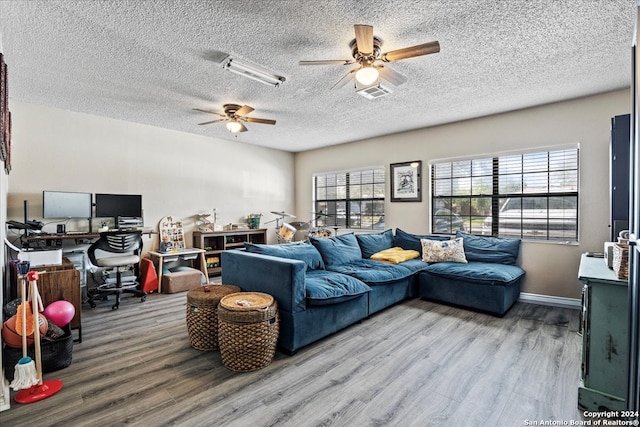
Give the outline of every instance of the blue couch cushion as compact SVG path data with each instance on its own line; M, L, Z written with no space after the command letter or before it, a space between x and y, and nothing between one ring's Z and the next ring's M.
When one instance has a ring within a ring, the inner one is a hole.
M406 261L405 261L399 264L397 264L413 272L424 270L429 266L429 263L423 262L421 259L418 258Z
M499 238L487 236L478 236L458 231L455 237L462 237L464 247L465 255L468 261L472 261L515 265L519 252L521 239L515 239Z
M354 234L350 233L332 237L333 238L320 238L310 237L311 242L321 255L326 268L330 266L338 266L362 259L362 254L356 238Z
M327 269L351 276L363 281L367 284L372 285L384 284L411 276L415 272L408 268L401 266L405 263L397 264L390 264L378 261L367 259L360 259L347 264L327 266ZM422 263L426 266L428 264Z
M374 254L383 250L389 249L394 246L394 238L391 228L381 233L369 234L355 234L356 238L361 250L363 258L370 258Z
M307 242L299 242L295 243L287 243L276 245L255 244L245 243L245 247L248 252L256 253L284 258L299 260L305 262L307 266L307 270L324 269L324 264L321 255L315 247Z
M518 266L493 263L479 262L472 261L465 264L447 262L431 264L424 270L433 275L475 283L489 284L494 285L505 285L514 282L524 275L525 271Z
M307 303L311 305L326 305L340 303L371 291L371 288L361 281L355 278L334 272L323 270L314 270L307 272L305 280L306 296Z
M422 256L422 250L421 239L438 240L443 241L452 239L450 236L426 235L418 235L409 233L397 228L393 246L398 246L404 249L409 249L418 251Z

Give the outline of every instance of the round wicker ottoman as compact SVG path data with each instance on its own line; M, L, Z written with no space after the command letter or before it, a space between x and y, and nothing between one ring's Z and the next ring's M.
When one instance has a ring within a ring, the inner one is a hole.
M217 307L222 297L226 295L239 292L241 288L231 285L209 285L193 289L187 292L186 314L186 320L189 337L192 347L199 350L213 350L218 349L218 330Z
M240 292L225 296L221 299L218 310L219 343L222 362L225 367L234 371L245 372L260 369L270 364L274 358L279 331L279 319L276 300L269 294L254 292Z

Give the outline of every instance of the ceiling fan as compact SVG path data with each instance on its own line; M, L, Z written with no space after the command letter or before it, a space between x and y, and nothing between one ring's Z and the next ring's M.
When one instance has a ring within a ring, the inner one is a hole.
M197 124L199 125L206 125L219 122L227 122L226 126L229 131L233 133L244 132L248 130L243 122L259 123L264 124L275 125L277 121L273 120L249 117L245 117L255 109L247 105L242 106L235 104L223 104L224 113L194 108L194 110L219 116L223 118Z
M348 46L352 49L353 60L329 60L299 61L299 65L325 65L338 64L343 65L358 64L358 67L351 70L330 89L336 89L342 87L349 81L351 76L355 76L356 82L364 86L371 86L382 78L397 86L406 82L407 78L382 63L391 62L439 52L440 48L439 42L435 41L382 53L381 52L382 40L373 34L373 27L368 25L354 25L355 37Z

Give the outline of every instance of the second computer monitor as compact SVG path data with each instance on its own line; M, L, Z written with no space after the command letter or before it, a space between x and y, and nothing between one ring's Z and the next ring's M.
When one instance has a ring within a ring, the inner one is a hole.
M95 193L95 217L99 218L110 217L118 218L119 217L142 217L142 195L120 194L107 194Z

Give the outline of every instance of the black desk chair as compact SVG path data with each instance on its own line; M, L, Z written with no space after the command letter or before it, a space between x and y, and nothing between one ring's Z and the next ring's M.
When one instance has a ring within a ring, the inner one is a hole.
M112 309L117 310L120 302L120 298L123 293L133 294L140 297L143 303L146 299L146 292L137 289L138 284L137 280L131 283L123 284L121 268L126 267L135 267L140 261L140 252L142 248L142 231L136 230L130 231L113 231L100 233L100 238L91 245L88 250L88 255L92 264L99 267L110 268L115 268L116 272L116 283L106 283L98 286L88 299L91 309L96 306L95 299L107 300L109 295L115 295L116 299ZM111 253L121 254L116 256L110 255Z

